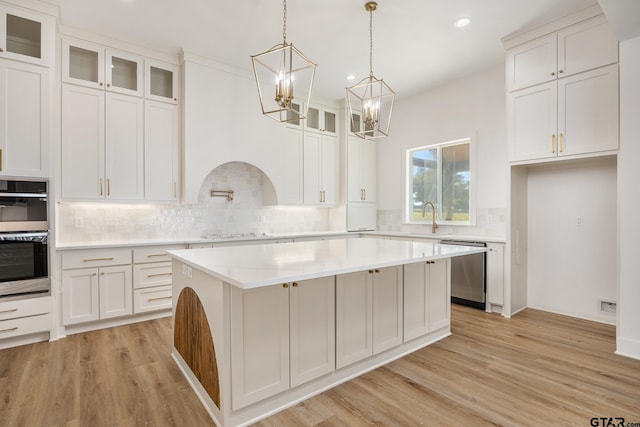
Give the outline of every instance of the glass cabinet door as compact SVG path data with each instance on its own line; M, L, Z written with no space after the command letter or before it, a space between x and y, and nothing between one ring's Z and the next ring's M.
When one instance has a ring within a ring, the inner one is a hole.
M301 128L302 122L298 115L289 111L287 111L287 122L286 122L288 127L297 128ZM303 107L299 104L301 103L292 102L292 109L298 112L300 112L302 108Z
M319 108L311 106L310 105L307 112L307 116L305 126L307 130L315 130L320 131L321 129L320 118L321 116Z
M46 16L26 10L5 5L0 4L0 56L15 60L49 66L51 58L50 51L51 37L53 37L51 29L51 24Z
M105 88L104 67L104 48L98 45L82 41L69 40L65 39L63 42L63 73L62 78L64 82L101 89Z
M145 62L145 98L163 102L178 103L179 77L179 67L175 65L147 59Z
M333 111L328 110L324 110L323 115L323 131L331 133L336 133L337 131L336 121L337 113Z
M331 109L315 106L310 106L308 109L307 118L305 124L306 131L307 130L331 133L335 134L337 131L337 112Z
M140 96L143 94L142 74L142 58L128 53L108 50L106 52L106 89L109 91Z

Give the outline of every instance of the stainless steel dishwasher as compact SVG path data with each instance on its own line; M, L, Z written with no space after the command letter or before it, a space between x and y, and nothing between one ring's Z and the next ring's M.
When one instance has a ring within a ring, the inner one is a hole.
M485 252L475 254L453 257L451 259L451 302L484 310L485 308L485 297L486 293L485 276L486 267ZM444 245L459 245L479 247L487 247L485 242L453 240L442 240L440 243Z

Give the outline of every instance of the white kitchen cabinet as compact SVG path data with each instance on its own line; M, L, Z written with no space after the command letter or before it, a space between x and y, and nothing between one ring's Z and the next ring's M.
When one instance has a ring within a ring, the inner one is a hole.
M232 374L232 408L236 410L329 373L335 369L335 293L334 276L248 290L243 290L233 287L231 294L231 335L238 338L231 341Z
M376 230L377 226L377 208L375 204L371 203L351 202L347 204L347 231L359 231Z
M583 154L618 149L618 66L614 64L543 84L508 93L508 133L510 148L510 160L517 161Z
M2 340L42 332L49 332L52 327L51 315L52 301L51 295L42 297L32 298L14 301L0 302L0 349L5 347Z
M62 257L63 313L63 324L68 325L123 316L132 314L132 292L131 249L110 249L108 250L76 251L64 253Z
M450 317L449 264L448 258L440 260L429 261L404 265L404 343L449 325Z
M101 200L142 200L144 195L143 178L143 99L125 95L111 93L105 94L103 91L71 85L63 85L62 96L62 168L62 197L68 199Z
M66 325L123 316L132 314L132 294L131 265L117 266L68 270L62 272L64 300L64 324Z
M180 249L184 249L186 245L173 245L169 246L156 246L133 249L133 313L147 312L161 310L170 310L172 307L172 286L173 279L170 258L166 252L167 250Z
M402 266L397 266L372 270L371 274L373 281L373 307L372 311L373 319L373 353L374 355L402 344L403 340L403 271Z
M618 62L618 42L614 32L604 16L600 15L575 24L558 31L515 46L508 50L506 59L507 67L507 85L509 91L521 89L611 64Z
M36 177L47 177L49 173L49 150L51 130L50 105L51 90L50 79L50 70L46 67L15 61L0 58L0 175Z
M144 59L145 73L145 98L151 100L176 104L178 103L180 86L179 77L179 67L174 65L150 59Z
M316 105L310 105L307 111L307 117L304 123L305 131L316 132L326 134L337 135L337 119L338 115L337 110L328 107Z
M330 276L291 283L290 290L290 376L291 387L295 387L311 380L318 378L335 370L335 276Z
M348 146L347 151L347 202L376 202L376 173L377 163L375 142L373 142L356 137L349 136L347 142Z
M341 368L394 347L402 343L402 307L403 303L402 292L402 266L384 268L345 274L336 276L336 367Z
M30 63L48 67L52 65L53 61L55 30L55 18L49 15L39 13L30 9L26 9L0 2L0 58Z
M289 171L288 175L292 179L287 179L281 186L277 196L277 205L299 205L303 204L303 154L304 134L303 130L293 127L287 127L286 132L286 149L279 153L281 160L282 167L286 167Z
M486 258L487 268L486 278L487 282L487 303L494 305L503 306L504 302L504 244L498 243L487 243L487 256Z
M288 284L245 290L232 287L231 298L231 336L235 338L231 340L231 377L233 382L231 404L233 410L236 410L289 389L289 293Z
M305 132L304 138L303 163L303 184L304 188L303 192L304 204L309 205L335 205L338 201L338 181L337 177L338 171L338 140L336 136L325 135L309 132Z
M82 40L69 39L65 38L62 43L62 78L63 82L119 93L141 97L143 93L143 58L130 53L107 48L103 46Z
M144 194L146 200L163 201L178 201L180 154L179 156L179 110L177 105L154 101L145 100L144 135Z

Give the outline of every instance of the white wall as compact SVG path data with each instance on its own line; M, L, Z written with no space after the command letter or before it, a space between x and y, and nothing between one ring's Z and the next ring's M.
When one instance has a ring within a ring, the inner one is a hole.
M640 359L640 265L638 245L640 241L640 189L640 169L638 163L640 159L640 36L620 43L620 146L618 167L619 217L619 304L617 332L617 353Z
M492 215L490 222L480 214L478 227L474 230L467 228L454 234L483 234L502 237L506 236L506 227L503 219L506 205L507 171L506 119L504 64L489 70L418 95L397 101L394 107L390 136L378 142L378 210L384 214L391 212L389 221L402 222L405 199L405 158L407 149L471 136L476 144L477 160L475 179L477 194L477 208L488 214L494 209L503 215ZM415 225L404 229L415 231Z
M617 179L615 159L608 159L579 164L562 162L549 165L528 168L528 255L527 302L530 307L607 323L615 324L615 314L601 312L599 299L616 302L616 242L616 191Z
M286 162L291 151L287 145L285 126L261 114L255 81L251 78L207 59L190 56L185 56L184 67L184 159L183 163L184 189L184 198L187 203L197 203L199 187L207 175L217 166L232 161L243 161L257 166L270 178L277 192L286 186L290 180L300 180L294 175L295 169Z

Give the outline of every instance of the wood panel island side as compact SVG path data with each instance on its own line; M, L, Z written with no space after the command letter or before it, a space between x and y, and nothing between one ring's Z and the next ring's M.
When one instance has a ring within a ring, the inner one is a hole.
M213 419L220 426L247 425L339 384L450 335L450 258L486 251L482 248L369 238L358 238L168 251L173 259L173 313L174 341L172 356Z

